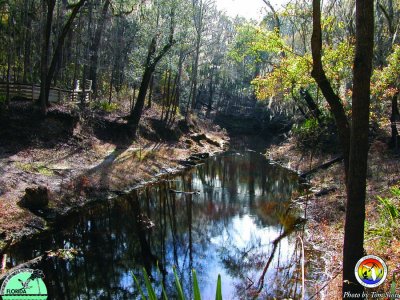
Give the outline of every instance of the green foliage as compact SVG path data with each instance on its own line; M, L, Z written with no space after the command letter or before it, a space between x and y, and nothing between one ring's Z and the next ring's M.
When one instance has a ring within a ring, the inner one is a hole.
M146 298L144 294L140 284L137 278L134 274L132 274L136 285L138 289L141 296L142 300L146 300ZM145 270L144 273L146 277L147 276L147 272ZM151 285L150 286L149 288L154 291Z
M252 84L255 88L257 98L261 100L268 99L275 97L286 99L292 98L292 93L296 94L301 86L311 86L315 84L314 80L311 76L312 64L312 58L310 53L301 54L297 53L291 48L286 40L275 30L270 31L264 28L249 23L237 28L237 35L233 46L228 55L235 60L241 62L249 59L259 63L267 60L271 66L266 74L253 79ZM341 87L346 83L351 81L352 73L352 64L354 56L354 47L352 42L347 40L333 45L324 45L323 54L322 58L326 71L327 76L333 84L336 91L339 92ZM333 26L333 19L328 17L325 21L327 29Z
M394 199L385 197L382 197L378 196L377 198L381 205L381 210L382 214L386 216L388 219L390 224L393 224L397 218L398 219L400 216L400 212L395 203L394 204ZM399 197L400 189L398 188L392 188L391 191L392 196Z
M387 61L387 66L381 69L375 69L372 76L371 85L371 93L380 100L384 100L393 97L398 91L400 87L400 81L399 83L400 73L400 45L398 44L393 46L392 53L388 56Z
M101 101L99 102L95 102L94 104L94 108L99 109L106 112L113 112L117 110L118 108L118 104L116 103L110 103L107 101Z
M339 43L334 46L329 45L324 47L323 55L322 60L326 70L326 74L332 85L336 89L337 93L342 85L348 82L352 82L352 68L354 57L354 46L351 40L347 40Z
M252 84L255 88L257 98L261 100L276 96L280 94L286 99L292 98L291 97L292 92L296 94L301 86L309 86L314 84L314 82L310 75L311 71L311 55L309 54L304 55L306 56L288 55L282 58L278 63L274 65L273 70L262 77L258 77L253 80Z
M194 299L202 300L201 299L200 291L197 278L197 275L194 269L192 270L193 280L193 286L194 290L193 291L194 295Z
M365 231L367 238L373 238L379 236L380 238L380 243L384 245L388 244L390 239L394 236L398 235L400 227L399 226L400 213L399 209L400 195L400 189L397 185L396 187L391 187L389 196L385 197L378 196L377 199L379 203L379 220L374 223L373 225L367 222L366 221Z
M176 268L173 269L174 273L175 282L177 293L178 291L179 300L185 300L185 299L182 287L181 286L180 281L178 275L176 271Z
M297 146L302 149L306 149L323 150L328 152L336 149L335 145L337 142L337 138L335 134L336 130L335 127L335 123L332 117L329 113L321 115L319 121L314 118L307 119L301 123L293 125L292 129L292 133L296 140Z
M393 273L392 278L391 284L390 287L390 293L391 295L395 295L396 293L396 282L395 273ZM390 299L394 299L396 298L395 296L391 296Z
M255 78L252 82L256 89L256 94L258 99L265 99L276 96L280 93L287 99L291 98L291 93L296 93L301 86L309 86L315 84L314 79L311 77L312 63L311 53L307 53L300 56L291 51L284 51L289 48L283 45L281 48L285 53L274 66L272 70L262 77ZM344 83L351 81L352 71L351 67L354 53L354 47L348 41L344 41L334 47L330 46L325 46L323 60L327 76L338 93L340 88Z
M284 42L276 31L269 31L259 26L250 23L246 23L236 28L236 38L234 43L230 50L229 55L233 59L238 62L243 62L246 58L250 58L258 62L262 61L266 53L270 52L273 53L278 53L284 50L285 46Z
M156 293L151 283L148 275L145 269L143 267L143 275L148 296L147 299L142 289L139 281L136 276L132 273L137 288L141 296L141 300L158 300ZM176 269L173 269L176 289L178 296L178 300L185 300L186 298L183 291ZM197 277L195 270L192 270L193 280L193 300L201 300L200 290L199 287ZM222 284L221 277L219 274L218 276L215 300L222 300ZM162 284L162 296L164 300L168 299L165 292L164 286Z
M314 118L311 119L306 119L303 123L294 125L292 129L292 132L296 139L298 146L302 148L306 147L306 145L312 145L313 148L318 139L320 129L319 126L318 121Z
M293 127L293 133L300 135L307 135L311 133L313 133L317 131L319 126L318 123L318 121L314 118L310 119L307 119L301 124Z
M215 299L218 300L222 300L222 288L221 277L222 276L218 275L217 286L216 295Z

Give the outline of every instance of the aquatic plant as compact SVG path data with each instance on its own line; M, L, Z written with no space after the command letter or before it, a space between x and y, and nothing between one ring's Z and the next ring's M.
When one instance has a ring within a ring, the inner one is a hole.
M143 275L148 296L146 297L144 292L136 276L132 274L136 285L139 291L142 300L157 300L158 298L154 289L150 281L149 277L145 268L143 268ZM197 277L195 270L192 270L193 280L193 300L201 300L201 296L199 287ZM175 285L179 300L186 300L178 275L175 268L173 269L175 281ZM222 276L218 275L217 283L215 300L222 300L222 284L221 277ZM169 300L167 295L164 287L161 282L162 292L162 300Z

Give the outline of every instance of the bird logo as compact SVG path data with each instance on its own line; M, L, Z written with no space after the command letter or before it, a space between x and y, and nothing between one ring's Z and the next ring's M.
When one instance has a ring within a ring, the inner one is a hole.
M366 287L370 287L370 288L378 286L383 283L386 278L387 274L387 267L384 261L380 258L376 256L372 255L368 255L361 258L358 262L355 268L355 276L359 283Z

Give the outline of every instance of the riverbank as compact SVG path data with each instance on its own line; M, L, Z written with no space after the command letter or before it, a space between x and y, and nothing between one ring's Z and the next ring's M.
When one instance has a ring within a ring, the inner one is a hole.
M296 203L305 207L307 218L305 248L319 250L326 264L324 277L329 278L324 282L317 282L312 280L310 275L306 283L314 288L316 294L314 299L341 299L342 246L344 233L344 229L346 194L344 181L343 162L331 165L328 169L321 169L309 176L312 194L304 198L296 199ZM388 292L393 272L398 274L400 263L400 235L398 219L392 222L388 210L378 199L378 197L386 198L393 206L398 208L400 203L400 197L393 194L393 189L397 191L400 184L400 162L397 155L385 144L386 136L380 136L375 138L370 147L367 186L365 244L366 253L380 256L388 265L388 278L384 284L379 290ZM293 137L282 143L271 147L267 153L267 157L277 161L283 165L300 173L307 172L336 157L338 153L318 153L311 149L307 151L300 151L296 145L296 141Z
M45 230L52 219L65 214L71 209L83 206L90 201L116 196L126 190L154 181L165 174L177 172L196 163L196 158L191 155L198 153L206 153L210 155L222 151L229 141L225 131L206 120L195 118L188 120L180 119L167 126L158 120L158 109L149 109L145 112L138 137L134 139L127 133L126 122L117 114L104 114L100 112L90 116L82 116L64 108L53 108L46 119L42 120L29 106L14 108L6 120L2 120L3 125L0 139L8 142L0 146L0 168L2 175L0 179L0 249L25 237ZM41 189L43 194L50 201L35 209L28 209L24 201L28 188L34 193Z

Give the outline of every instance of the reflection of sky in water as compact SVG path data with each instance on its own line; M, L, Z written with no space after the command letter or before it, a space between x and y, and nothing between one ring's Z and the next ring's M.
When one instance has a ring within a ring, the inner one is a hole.
M236 286L238 280L232 277L226 270L224 266L221 262L221 258L216 254L220 253L219 249L224 246L233 245L240 249L246 249L252 244L256 242L259 247L264 249L268 249L273 241L281 234L281 230L276 227L271 227L261 228L254 223L254 216L248 215L243 216L236 216L232 218L230 223L226 226L220 235L212 238L210 247L215 251L207 251L206 260L209 266L206 271L202 275L209 280L202 281L202 295L207 299L211 299L215 294L217 274L221 274L223 283L223 296L227 299L235 299L236 291L232 287ZM288 239L284 239L280 242L281 252L285 255L280 257L281 261L288 261L293 254L293 246L290 247ZM257 276L256 272L246 275L249 277ZM273 259L276 262L279 258L277 257ZM269 258L266 255L265 261ZM271 270L267 276L272 272Z
M104 299L130 299L138 297L131 273L140 276L143 266L151 266L150 271L155 279L161 279L155 270L156 259L164 266L168 273L165 279L166 290L173 294L175 289L171 267L176 266L186 292L191 289L191 268L197 272L203 299L214 299L217 277L221 273L224 299L243 298L238 294L243 292L249 278L256 282L272 250L272 242L283 233L285 218L294 216L287 212L286 202L297 187L297 178L286 170L276 166L270 166L262 155L247 152L241 155L231 154L212 158L201 166L171 180L152 187L141 193L138 198L121 199L106 207L96 206L77 216L66 219L68 230L46 237L42 240L23 244L10 255L14 263L32 258L33 253L42 253L46 250L69 247L82 249L84 255L68 263L58 262L46 268L48 277L53 279L49 289L56 293L60 290L70 293L73 299L80 297L87 299L86 295L103 295ZM293 257L295 239L290 236L281 240L266 278L266 284L273 293L285 279L277 280L280 275L276 268L285 266ZM144 229L135 220L135 214L146 215L155 225L152 230ZM184 191L200 191L199 195L171 194L169 189ZM139 208L134 208L131 201L139 201Z

